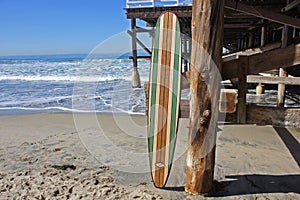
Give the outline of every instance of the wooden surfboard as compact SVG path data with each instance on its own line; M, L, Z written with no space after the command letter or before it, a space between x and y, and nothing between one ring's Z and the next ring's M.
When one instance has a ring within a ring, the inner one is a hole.
M175 147L176 136L177 132L180 95L181 67L181 48L180 27L178 19L174 13L167 12L159 17L156 27L154 44L153 45L151 65L150 73L149 90L148 126L148 142L149 158L152 178L155 186L161 188L165 186L169 175L172 164Z

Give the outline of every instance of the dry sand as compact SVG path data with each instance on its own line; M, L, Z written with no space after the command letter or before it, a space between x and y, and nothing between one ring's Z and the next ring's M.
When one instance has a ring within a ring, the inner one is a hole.
M98 115L84 114L73 115L69 114L34 114L32 115L10 115L0 116L0 199L159 199L203 199L203 196L189 196L184 192L185 174L185 152L187 141L187 120L180 120L175 160L166 189L157 189L153 187L148 170L146 130L145 126L146 120L144 116L113 115L105 114ZM240 125L225 125L218 134L215 176L215 186L213 191L207 199L300 199L300 129L289 129L264 126Z

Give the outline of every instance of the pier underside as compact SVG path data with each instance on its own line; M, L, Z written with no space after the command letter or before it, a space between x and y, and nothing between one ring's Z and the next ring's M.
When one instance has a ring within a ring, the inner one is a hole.
M237 81L238 96L239 100L236 117L238 123L247 123L247 107L246 96L248 83L257 83L278 85L278 99L277 104L278 108L284 107L285 97L285 85L293 85L300 88L300 0L263 0L259 1L251 0L225 0L223 45L223 63L221 73L223 80L233 80ZM131 19L133 25L131 30L133 42L137 40L138 33L143 32L148 32L151 37L152 32L158 18L163 12L170 11L174 12L178 17L180 21L182 31L187 37L182 38L182 42L183 46L182 50L184 75L189 79L189 65L191 53L192 21L192 6L177 6L173 7L126 8L127 19ZM135 22L138 19L146 22L146 27L137 27ZM138 57L133 54L132 59L135 64L139 58L146 58L147 56ZM270 73L271 77L260 76L259 73L266 73ZM148 49L149 57L151 56L151 50ZM256 75L251 77L246 77L250 75Z
M284 10L287 4L285 0L242 1L225 0L224 27L224 39L223 46L231 52L242 50L251 47L257 47L276 42L281 42L282 38L282 32L284 25L288 25L290 28L287 33L288 37L288 43L299 42L300 14L300 3L285 11ZM181 29L183 33L190 35L191 31L192 6L179 6L175 7L164 7L142 8L130 8L126 9L126 14L128 19L139 19L145 21L148 27L154 27L158 18L163 12L170 11L174 12L179 17L181 25Z

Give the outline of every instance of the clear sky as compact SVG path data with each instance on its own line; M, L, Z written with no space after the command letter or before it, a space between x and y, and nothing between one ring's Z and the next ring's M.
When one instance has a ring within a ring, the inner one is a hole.
M130 23L125 14L126 0L35 0L0 0L0 56L13 55L33 55L83 53L88 53L96 46L104 40L115 34L125 31L130 27Z

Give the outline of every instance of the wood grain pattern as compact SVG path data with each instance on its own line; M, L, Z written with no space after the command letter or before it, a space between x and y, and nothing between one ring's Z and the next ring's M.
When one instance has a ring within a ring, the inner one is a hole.
M219 86L221 79L220 73L222 64L222 44L223 40L224 10L224 0L193 0L192 25L192 41L191 62L190 91L191 97L190 106L190 117L188 139L186 178L185 192L195 195L208 193L211 189L213 184L213 180L215 156L215 149L217 128L218 116L218 110Z
M150 74L149 95L148 122L148 138L149 156L152 178L155 186L161 188L165 186L171 168L174 151L174 147L176 138L177 127L180 97L180 86L181 64L181 52L180 29L177 17L172 12L166 12L158 19L155 35L154 47L152 53L152 58Z

